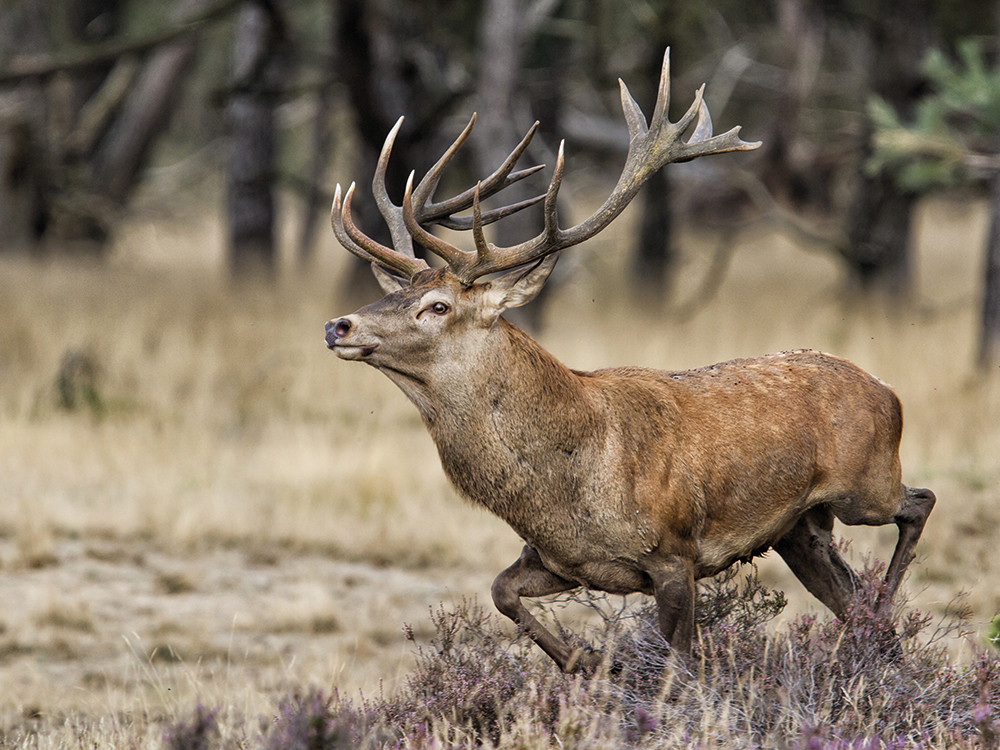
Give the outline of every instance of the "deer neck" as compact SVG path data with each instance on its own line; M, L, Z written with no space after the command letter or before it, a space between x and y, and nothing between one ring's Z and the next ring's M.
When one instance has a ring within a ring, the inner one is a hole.
M406 372L386 367L380 368L414 403L432 434L464 425L490 412L501 410L511 418L526 416L529 423L536 421L538 408L557 409L564 404L571 404L581 396L582 387L577 376L528 335L501 317L472 351L465 349L456 353L452 361L436 366L431 372Z
M439 451L444 471L463 494L507 518L540 474L550 473L554 456L561 461L591 436L597 423L580 378L525 333L501 318L480 350L466 356L438 380L404 382L387 372L416 404Z
M452 414L455 410L501 414L528 427L539 422L539 410L566 412L567 408L581 399L583 390L579 377L560 362L531 337L501 317L491 333L491 340L481 353L478 361L470 362L471 376L463 379L464 389L453 383L448 392L461 396L451 402Z

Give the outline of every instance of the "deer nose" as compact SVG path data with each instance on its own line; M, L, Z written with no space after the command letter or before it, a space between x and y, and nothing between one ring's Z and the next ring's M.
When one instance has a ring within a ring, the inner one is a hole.
M325 324L325 330L326 334L325 338L327 345L331 347L335 345L337 341L347 335L350 331L352 327L352 322L347 318L341 318L334 321L327 321Z
M352 322L346 318L341 318L333 322L332 329L334 335L339 338L346 336L352 328Z

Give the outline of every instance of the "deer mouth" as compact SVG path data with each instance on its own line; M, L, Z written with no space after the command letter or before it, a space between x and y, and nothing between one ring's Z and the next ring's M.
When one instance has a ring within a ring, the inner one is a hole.
M363 345L338 344L327 345L339 358L347 360L358 360L363 359L372 354L377 347L377 344Z

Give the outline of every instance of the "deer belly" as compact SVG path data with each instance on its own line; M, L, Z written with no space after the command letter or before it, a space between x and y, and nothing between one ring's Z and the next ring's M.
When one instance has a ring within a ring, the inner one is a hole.
M728 533L717 533L707 536L701 540L695 565L695 575L697 579L713 576L727 568L738 560L746 561L753 557L760 556L766 552L794 525L795 517L780 518L751 534L744 531L733 530Z
M546 568L562 578L578 583L581 587L613 594L628 594L636 592L652 593L652 586L649 577L633 563L623 560L610 560L578 562L568 562L537 548L538 554Z

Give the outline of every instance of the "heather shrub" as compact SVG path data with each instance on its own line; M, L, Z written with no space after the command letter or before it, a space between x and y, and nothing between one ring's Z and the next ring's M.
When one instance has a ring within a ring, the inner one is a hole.
M266 750L349 750L381 747L392 740L392 736L381 728L380 717L374 715L362 705L359 709L350 701L341 700L338 694L326 696L322 691L312 690L302 695L295 695L280 702L277 713L270 725L270 730L265 736L262 745Z
M207 750L218 745L219 731L217 717L219 709L207 709L199 703L196 707L190 719L177 721L169 726L164 735L164 743L169 750Z
M401 727L433 727L442 716L453 726L465 730L473 737L485 737L497 742L508 717L509 709L526 690L531 690L539 719L549 722L557 716L559 704L567 684L535 657L534 646L525 638L513 638L499 627L494 617L477 604L464 601L457 609L431 611L431 618L436 634L427 646L417 645L416 666L399 698L384 704L385 713ZM406 635L414 641L411 629Z
M1000 713L1000 654L987 648L965 663L953 663L944 647L963 626L955 617L938 623L898 602L886 611L877 606L882 589L883 566L873 563L859 574L859 589L843 620L803 616L777 628L772 619L784 608L784 597L761 586L753 567L747 576L734 569L700 586L698 602L699 639L690 658L674 653L657 630L655 609L649 599L637 606L613 607L607 597L584 595L572 597L602 614L583 636L603 652L603 667L591 678L563 675L525 636L516 634L504 619L471 602L430 612L434 635L424 643L407 629L416 646L416 667L395 695L355 703L317 693L286 700L263 733L262 744L269 749L365 747L435 748L448 747L545 748L625 747L640 748L787 748L791 750L863 750L911 748L997 748ZM192 743L170 747L203 747Z

